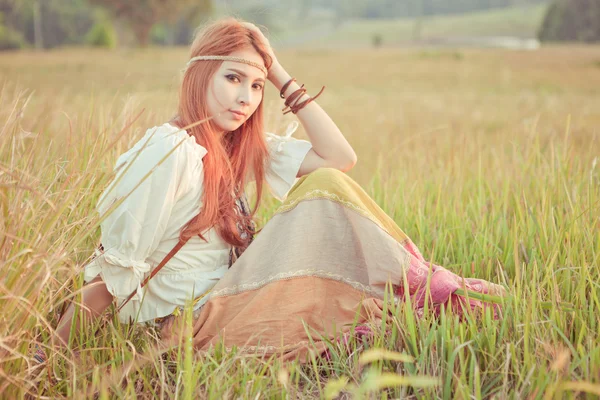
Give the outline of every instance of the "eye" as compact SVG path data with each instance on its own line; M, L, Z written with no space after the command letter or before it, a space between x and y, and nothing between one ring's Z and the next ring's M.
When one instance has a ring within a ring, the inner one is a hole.
M239 83L240 81L240 80L238 76L233 74L228 74L230 75L226 75L226 78L231 81Z
M252 86L256 89L254 90L262 90L263 86L264 85L260 84L257 83Z

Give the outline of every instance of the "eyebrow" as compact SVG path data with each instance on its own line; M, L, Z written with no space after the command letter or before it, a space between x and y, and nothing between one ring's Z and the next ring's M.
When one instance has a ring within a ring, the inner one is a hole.
M243 72L240 70L233 68L228 68L228 69L237 73L238 73L244 77L247 77L247 75ZM259 81L260 81L264 83L266 81L262 78L257 78L254 80Z

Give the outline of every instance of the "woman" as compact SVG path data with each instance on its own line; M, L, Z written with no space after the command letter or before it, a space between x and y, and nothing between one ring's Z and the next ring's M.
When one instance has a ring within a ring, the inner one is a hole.
M195 37L181 87L177 117L170 122L148 130L144 138L117 160L115 180L102 195L97 208L101 215L107 215L102 224L102 247L93 261L84 268L83 308L90 319L98 316L116 300L121 321L156 321L161 325L164 342L174 338L176 315L189 300L194 299L194 345L203 350L222 338L227 346L237 345L266 354L277 352L290 359L305 351L308 338L303 324L332 337L332 325L347 333L357 314L361 323L380 316L386 283L391 282L396 299L402 299L407 288L418 311L422 312L427 298L434 310L450 303L459 313L463 304L475 309L483 305L454 294L459 287L482 293L500 293L503 288L477 279L462 279L437 265L427 264L413 243L356 183L343 173L355 166L356 154L332 120L315 101L306 92L279 63L265 36L253 25L229 18L209 25ZM296 114L311 141L292 139L293 126L284 137L264 133L262 104L265 82L269 81L279 90L287 111ZM251 220L261 200L263 182L267 183L274 195L285 201L258 235ZM60 321L56 332L63 346L68 343L74 306L70 306ZM257 199L255 208L249 211L243 189L249 181L256 181Z

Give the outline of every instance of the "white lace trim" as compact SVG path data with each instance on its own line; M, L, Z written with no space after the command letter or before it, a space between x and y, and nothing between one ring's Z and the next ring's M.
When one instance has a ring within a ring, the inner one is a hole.
M296 121L292 121L286 129L286 132L284 136L277 135L273 133L266 132L267 137L271 139L276 140L278 143L276 151L280 153L283 152L283 147L285 143L290 141L294 132L295 132L300 124Z

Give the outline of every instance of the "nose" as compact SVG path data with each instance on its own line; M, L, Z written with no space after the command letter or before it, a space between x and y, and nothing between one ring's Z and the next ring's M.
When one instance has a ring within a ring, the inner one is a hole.
M249 105L251 96L251 88L247 88L241 87L238 96L238 103L241 104L245 105Z

